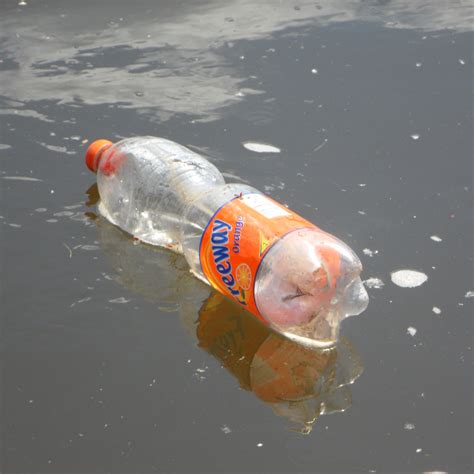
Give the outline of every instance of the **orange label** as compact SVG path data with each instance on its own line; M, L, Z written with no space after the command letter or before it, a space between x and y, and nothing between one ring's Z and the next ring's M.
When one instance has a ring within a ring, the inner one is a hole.
M221 207L210 220L202 236L200 246L200 261L203 272L212 286L223 294L231 297L260 319L264 320L257 307L254 292L255 282L259 267L272 245L283 236L297 229L306 228L316 228L313 224L278 203L265 195L252 193L238 196Z

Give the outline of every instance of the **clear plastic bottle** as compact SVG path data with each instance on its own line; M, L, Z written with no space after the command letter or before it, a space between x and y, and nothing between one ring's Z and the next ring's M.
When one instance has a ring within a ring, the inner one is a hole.
M113 144L106 140L97 140L90 145L85 158L88 167L96 173L101 202L98 209L112 223L144 242L168 248L183 254L193 274L222 293L234 299L264 322L286 336L303 344L320 347L332 346L337 340L342 318L361 313L368 305L368 297L360 278L362 267L359 259L347 245L277 203L250 186L235 183L227 184L218 169L202 156L172 141L154 137L135 137Z

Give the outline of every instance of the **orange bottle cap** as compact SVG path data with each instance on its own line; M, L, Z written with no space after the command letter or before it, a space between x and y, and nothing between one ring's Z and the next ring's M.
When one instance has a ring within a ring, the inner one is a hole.
M110 140L100 139L91 143L88 148L85 157L85 161L87 166L92 172L96 173L98 168L100 157L103 152L113 144Z

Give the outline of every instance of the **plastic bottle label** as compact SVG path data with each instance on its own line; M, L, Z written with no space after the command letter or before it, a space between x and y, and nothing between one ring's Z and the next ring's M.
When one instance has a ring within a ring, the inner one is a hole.
M259 267L272 245L283 236L295 230L305 228L317 228L313 224L266 196L254 193L238 196L222 206L212 217L203 233L200 244L200 260L202 271L212 286L220 292L231 297L253 314L265 321L256 304L254 289Z

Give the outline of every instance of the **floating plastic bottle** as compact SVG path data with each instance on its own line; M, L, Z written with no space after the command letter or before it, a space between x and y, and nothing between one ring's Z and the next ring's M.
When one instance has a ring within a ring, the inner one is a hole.
M360 314L367 307L368 297L360 278L362 266L354 252L344 243L252 187L237 183L227 184L218 169L204 157L172 141L153 137L138 137L122 140L115 144L106 140L97 140L90 145L86 154L87 167L97 173L97 182L101 199L99 210L109 221L143 242L168 248L183 254L194 275L223 294L233 299L263 322L287 337L302 344L319 347L331 347L337 340L341 320L348 316Z

